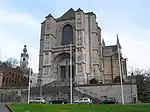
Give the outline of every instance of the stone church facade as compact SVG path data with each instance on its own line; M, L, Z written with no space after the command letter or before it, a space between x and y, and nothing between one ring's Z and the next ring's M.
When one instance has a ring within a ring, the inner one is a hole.
M75 10L71 8L63 15L59 18L55 18L50 14L46 16L44 22L41 23L40 49L39 58L39 73L37 82L38 84L43 83L42 84L50 83L57 80L62 81L69 81L70 73L70 49L72 49L72 69L73 81L79 84L85 84L90 83L90 80L95 79L102 83L112 83L116 76L119 76L119 67L118 60L117 45L107 46L101 36L101 29L96 21L96 16L93 12L89 12L85 13L83 10L79 9L75 11ZM126 66L126 59L123 58L121 53L121 65L123 77L125 78L127 69ZM117 37L117 41L119 45L119 40Z

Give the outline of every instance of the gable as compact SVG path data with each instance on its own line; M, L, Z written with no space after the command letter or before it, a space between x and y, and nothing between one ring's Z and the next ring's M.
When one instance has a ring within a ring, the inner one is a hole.
M75 13L74 8L73 10L72 8L68 10L65 14L60 17L61 18L56 19L56 21L61 21L73 19L75 18Z

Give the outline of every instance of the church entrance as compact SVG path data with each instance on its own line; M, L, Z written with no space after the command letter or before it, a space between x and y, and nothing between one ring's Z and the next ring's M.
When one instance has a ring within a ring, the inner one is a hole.
M54 69L53 72L54 76L55 76L58 78L55 80L68 81L70 80L70 54L68 53L62 53L58 55L53 59L53 64L52 65ZM72 76L74 82L75 76L75 67L74 60L71 62L73 62L72 65Z
M61 79L63 82L66 78L66 66L60 66L61 78Z
M68 66L60 66L60 77L62 81L69 81L70 79L70 65ZM72 66L72 77L74 81L75 72L75 68L76 67Z

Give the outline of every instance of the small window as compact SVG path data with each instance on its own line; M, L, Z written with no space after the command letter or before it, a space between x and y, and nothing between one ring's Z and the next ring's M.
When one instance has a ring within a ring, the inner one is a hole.
M25 58L23 58L23 61L25 61Z

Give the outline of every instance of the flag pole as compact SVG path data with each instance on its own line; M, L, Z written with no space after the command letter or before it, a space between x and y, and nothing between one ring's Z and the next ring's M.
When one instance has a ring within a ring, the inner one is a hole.
M73 91L72 93L72 84L73 86L72 81L72 45L70 41L70 102L72 105L72 97L73 99L72 95Z
M124 97L123 84L122 73L121 66L121 62L120 49L120 48L119 44L117 40L117 46L118 52L118 57L119 61L118 59L119 63L119 69L120 81L120 85L121 83L120 87L121 85L121 91L122 103L124 106ZM118 41L118 35L117 33L117 39Z
M28 86L28 105L30 101L30 87L31 89L30 85L31 86L30 82L31 70L31 66L29 69L29 73Z

